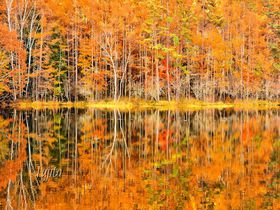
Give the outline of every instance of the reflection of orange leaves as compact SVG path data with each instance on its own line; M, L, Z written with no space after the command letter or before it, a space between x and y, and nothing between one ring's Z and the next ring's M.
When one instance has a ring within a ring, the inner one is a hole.
M34 161L41 161L41 159L43 164L47 164L48 162L48 158L45 157L40 154L32 154L32 157Z
M5 161L3 166L1 166L0 171L0 190L6 187L9 181L10 181L14 182L16 179L18 174L22 168L23 166L23 164L26 158L26 140L21 142L22 145L19 148L18 158L15 159L17 160L9 160Z
M11 121L12 123L12 119L3 119L0 115L0 129L2 129L6 128L9 124Z
M104 139L105 140L110 138L110 135L106 134L107 125L106 124L104 119L97 118L95 119L94 117L94 120L86 118L85 120L84 118L83 126L81 129L81 130L83 134L81 137L82 140L90 141L95 139L102 140Z
M247 142L250 141L253 135L253 133L250 126L248 125L244 126L244 127L242 131L242 140L243 142Z
M174 138L173 140L172 135L173 131L171 130L165 130L160 133L159 134L159 143L162 149L165 150L166 150L168 145L174 141Z
M147 206L151 193L154 199L160 199L167 208L172 209L181 201L184 209L207 209L207 203L214 204L216 209L238 209L242 207L246 208L247 201L254 201L256 209L260 209L266 198L269 189L267 186L276 170L272 169L267 170L270 160L271 151L275 148L273 144L278 134L278 121L269 125L263 133L263 120L261 116L251 121L246 119L241 124L238 119L217 121L207 115L207 121L193 121L193 130L187 132L184 125L178 126L180 121L172 117L168 121L160 119L164 114L159 115L159 119L154 115L147 114L143 122L143 112L140 124L137 118L132 125L131 133L124 129L126 137L130 135L132 140L128 144L129 158L122 144L122 134L119 128L116 134L112 128L110 122L100 118L98 111L88 111L85 116L80 118L81 133L84 141L79 141L77 156L67 158L63 157L60 163L65 171L60 179L52 179L48 182L40 184L40 193L36 202L37 208L44 209L88 209L94 201L97 209L145 209ZM112 141L98 141L97 146L93 145L91 139L99 135L104 139L108 138ZM111 148L112 152L111 160L104 163L104 156L109 153ZM32 153L32 160L36 161L42 158L38 153ZM117 144L112 148L113 135L117 135ZM37 135L32 133L28 136L38 140ZM247 132L245 140L241 137L241 132ZM38 150L39 144L34 144L34 151ZM160 126L155 131L155 120ZM48 154L48 150L43 149L44 155ZM154 147L158 141L160 149ZM45 126L49 123L45 122L40 124ZM103 172L108 169L108 175ZM167 195L168 189L172 194ZM52 123L48 125L53 129ZM12 179L16 178L8 174ZM272 206L277 209L278 205ZM154 198L159 194L159 198Z
M261 115L257 118L252 117L241 124L237 123L232 126L232 134L229 139L225 138L221 133L228 128L229 124L220 124L218 128L215 128L215 132L213 137L209 137L204 131L196 138L191 139L190 156L193 163L192 173L198 180L202 179L210 186L218 182L224 183L227 187L219 194L215 195L212 199L216 204L218 209L238 208L243 205L245 201L252 200L256 200L256 205L259 209L263 202L268 189L267 185L272 176L273 172L269 173L267 171L268 164L270 160L273 147L272 138L275 133L272 125L264 131L262 127L263 123L263 119ZM206 194L200 193L201 198L204 198ZM242 192L243 200L239 199ZM198 198L197 205L201 204Z

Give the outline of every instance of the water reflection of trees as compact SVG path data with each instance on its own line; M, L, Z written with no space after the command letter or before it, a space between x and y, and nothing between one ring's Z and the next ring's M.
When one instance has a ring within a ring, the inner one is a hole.
M64 208L88 207L94 204L96 208L123 209L140 208L144 209L149 206L157 209L161 208L210 209L215 207L219 209L278 208L279 190L279 152L280 120L279 111L249 111L215 110L193 111L186 112L149 110L134 112L128 112L92 110L67 110L52 110L15 112L1 121L0 139L2 144L0 150L1 165L0 172L5 176L0 176L2 186L1 203L8 207L31 207L48 208L60 206ZM38 167L44 168L54 166L63 170L63 175L61 179L56 178L43 182L36 177ZM16 163L20 158L21 162L10 167L19 167L14 174L5 172L6 164ZM9 160L12 154L13 158Z

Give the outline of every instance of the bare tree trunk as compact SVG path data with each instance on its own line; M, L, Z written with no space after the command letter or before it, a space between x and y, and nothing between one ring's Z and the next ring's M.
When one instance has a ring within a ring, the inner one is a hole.
M156 85L157 97L157 101L161 100L160 99L160 91L159 76L159 65L157 56L157 52L156 54L156 63L155 61L156 65Z
M26 89L28 92L30 80L31 62L32 54L32 50L34 43L34 39L32 39L33 28L35 19L37 18L37 15L35 13L35 5L33 11L33 12L30 22L30 27L28 41L28 45L27 43L28 49L28 59L27 76L27 80Z

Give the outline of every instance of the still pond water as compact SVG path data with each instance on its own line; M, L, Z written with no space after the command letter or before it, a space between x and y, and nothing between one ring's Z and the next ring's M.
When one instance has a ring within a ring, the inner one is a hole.
M0 209L148 209L276 209L280 209L280 169L280 110L254 111L214 110L192 111L187 112L154 110L123 112L117 110L109 111L89 109L62 109L58 110L32 110L26 111L0 110Z

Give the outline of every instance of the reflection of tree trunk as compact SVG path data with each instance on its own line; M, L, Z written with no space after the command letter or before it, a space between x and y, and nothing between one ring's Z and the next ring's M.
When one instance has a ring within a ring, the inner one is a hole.
M7 190L6 205L6 209L9 210L13 210L13 209L10 196L11 181L10 179L9 182Z
M76 180L77 178L77 167L78 151L78 131L77 124L78 118L77 120L78 116L77 113L77 109L75 109L75 156L74 169L75 173L74 174L75 178L75 182L78 180Z
M124 181L123 187L123 191L125 191L126 187L126 148L127 150L126 145L126 138L125 134L123 130L122 123L124 119L125 121L125 117L123 120L121 117L122 116L119 111L120 122L120 126L122 133L123 136L122 137L124 145L123 146L122 157L122 161L123 165L122 163L123 177L123 183Z
M26 113L25 118L27 128L27 132L28 148L28 164L27 162L28 174L30 183L30 187L32 196L32 201L35 202L35 194L33 189L32 174L32 168L35 172L35 169L32 162L32 158L31 145L30 138L29 123L27 119L27 115Z
M106 174L107 174L109 167L110 166L112 162L111 157L112 159L113 150L114 152L115 145L117 141L117 114L115 109L114 112L114 134L113 141L110 151L106 157L102 164L102 167L105 167L106 163L107 165L106 170L105 168Z
M241 144L240 159L241 165L244 166L244 152L243 137L243 115L244 115L243 111L241 111L241 115L240 120L241 121L240 126L240 146ZM245 174L242 174L242 178L243 176ZM244 172L244 168L242 168L243 170Z
M167 128L166 143L166 150L167 160L169 157L169 138L170 132L169 134L170 126L170 110L168 110L168 115L167 124Z
M70 147L70 142L69 144L70 136L70 119L69 121L70 116L69 118L70 113L71 112L67 111L66 118L66 122L67 128L66 126L67 138L67 159L70 159L70 150L71 152ZM66 171L69 171L69 164L70 160L69 163L67 160Z
M13 118L12 133L13 134L14 134L15 124L17 116L17 112L18 111L14 110ZM11 150L10 159L13 160L14 151L13 150L14 144L12 139L11 141Z
M40 160L40 167L42 170L43 166L43 160L42 145L42 139L40 138L39 142L39 146ZM37 136L41 137L41 136L40 127L38 132L38 110L34 111L36 112L36 116L35 114L37 120L36 123L36 127L35 125L36 131L35 131L37 135ZM42 176L42 174L39 175Z
M112 157L114 152L116 148L116 145L118 141L117 134L118 136L117 130L118 126L117 126L118 121L117 114L121 121L123 120L121 115L119 111L115 109L113 115L114 113L114 129L113 142L111 146L110 145L110 150L108 154L106 156L103 162L101 167L106 169L105 170L107 175L109 168L112 164ZM122 143L124 154L122 155L126 156L127 155L129 159L130 157L130 155L126 141L126 136L122 126L122 123L120 123L120 129L122 136L122 140L121 138L123 145ZM126 161L126 158L124 158L123 161ZM117 158L116 156L115 158ZM125 168L124 169L125 171Z
M176 120L176 128L180 128L180 115L178 111L177 110L175 114L176 118L175 118ZM176 135L175 142L176 140L176 144L177 146L180 140L180 129L176 129ZM179 147L176 147L176 153L179 153Z
M156 128L156 134L155 149L155 157L157 156L159 143L159 129L160 123L159 110L157 110L156 113L156 126L155 124Z
M127 145L126 140L127 139L123 128L122 123L124 120L122 117L122 116L119 110L118 111L117 109L120 120L120 129L122 134L122 138L123 144L125 151L124 149L125 154L124 152L125 156L127 154L129 158L130 156Z
M131 135L132 137L131 132L132 134L131 125L131 111L129 111L128 124L128 134L129 138L128 136L129 145L131 145Z
M24 185L23 178L23 171L21 171L20 176L20 196L22 192L24 200L24 204L26 210L27 207L26 192L26 189Z

